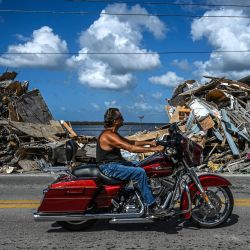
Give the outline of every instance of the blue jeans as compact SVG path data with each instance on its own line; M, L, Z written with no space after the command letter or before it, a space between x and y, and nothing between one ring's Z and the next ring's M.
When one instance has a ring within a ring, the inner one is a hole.
M114 162L104 164L100 165L100 169L104 175L118 179L123 180L132 180L137 181L138 185L138 187L144 200L147 205L152 205L155 201L155 199L147 182L147 177L146 173L144 169L140 167L137 167L135 163L127 163L129 164L124 163Z

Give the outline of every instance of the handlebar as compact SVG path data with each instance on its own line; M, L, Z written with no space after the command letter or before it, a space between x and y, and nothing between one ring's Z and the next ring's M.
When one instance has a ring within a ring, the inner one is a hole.
M169 156L176 156L174 157L180 159L183 157L188 161L190 165L194 166L195 165L200 165L202 161L202 151L203 151L202 147L184 135L182 133L175 125L172 125L174 126L169 128L169 135L165 135L161 138L157 138L156 143L157 145L161 145L165 147L164 153Z
M156 143L159 145L161 145L165 147L169 147L177 149L179 148L182 138L183 140L183 135L182 135L180 130L177 124L178 123L174 123L170 125L169 130L169 135L164 135L162 139L157 138Z
M156 144L159 145L166 147L169 147L177 149L179 148L181 141L183 138L183 136L179 133L178 133L171 135L166 135L162 137L164 138L160 139L161 138L156 139Z

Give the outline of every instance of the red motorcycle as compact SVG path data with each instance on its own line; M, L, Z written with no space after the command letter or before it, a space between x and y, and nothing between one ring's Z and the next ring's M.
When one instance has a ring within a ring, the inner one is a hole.
M231 214L233 209L234 203L233 195L229 188L231 183L223 177L213 174L204 174L198 176L194 167L202 163L202 148L198 145L187 138L176 128L171 128L171 135L158 139L158 144L163 145L165 149L163 153L155 153L139 163L139 167L144 168L147 174L149 183L153 193L159 206L163 208L165 212L159 217L148 215L146 207L136 186L133 181L122 181L105 176L99 169L98 165L94 164L86 165L81 165L61 176L44 191L44 196L38 210L34 215L35 221L55 221L65 229L74 231L86 229L94 224L97 220L104 219L108 219L110 223L131 223L154 222L160 220L166 220L174 216L180 215L187 219L191 219L197 224L202 227L211 228L216 227L227 221ZM68 156L73 154L68 150Z

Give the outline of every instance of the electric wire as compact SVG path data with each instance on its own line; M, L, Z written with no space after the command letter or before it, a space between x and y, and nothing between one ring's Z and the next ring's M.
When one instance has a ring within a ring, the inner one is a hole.
M171 2L153 2L131 1L115 1L107 0L109 1L101 0L67 0L65 1L74 2L80 2L85 3L83 2L90 3L107 3L105 4L114 3L122 3L131 4L150 5L164 5L183 6L189 6L208 7L233 7L246 8L250 8L250 5L232 4L215 4L197 3L189 3L181 2L183 3Z
M250 19L250 16L244 15L197 15L179 14L175 14L161 13L157 14L141 13L121 13L103 12L99 12L79 11L60 11L40 10L31 10L11 9L0 9L0 13L31 13L52 14L65 14L86 15L95 15L97 14L102 15L123 16L145 16L152 17L150 16L165 17L176 17L197 18L239 18Z
M148 52L0 52L0 55L49 55L79 55L83 54L88 55L148 55L154 55L161 54L159 55L170 54L202 54L221 53L250 53L250 50L216 50L212 51L168 51Z
M241 16L233 15L235 16L221 15L196 15L176 14L172 14L162 13L158 14L138 13L118 13L100 12L78 11L62 11L40 10L33 10L11 9L0 9L0 13L30 13L53 14L65 14L88 15L96 14L105 15L130 16L161 16L178 17L182 17L195 18L193 17L204 18L206 17L211 18L250 18L250 16ZM249 53L250 50L225 50L223 51L170 51L148 52L79 52L19 52L0 52L0 54L11 55L43 55L41 54L54 55L58 54L65 55L74 55L78 54L107 55L109 54L114 55L128 54L134 55L157 54L200 54L223 53ZM250 7L250 5L241 5L227 4L223 5L213 4L184 3L163 2L140 2L146 4L159 4L174 5L197 6L206 6L217 7L221 6L234 7ZM99 2L112 3L118 1L85 0L81 1L82 2ZM119 1L121 3L137 3L133 2ZM67 0L70 1L77 1L75 0Z

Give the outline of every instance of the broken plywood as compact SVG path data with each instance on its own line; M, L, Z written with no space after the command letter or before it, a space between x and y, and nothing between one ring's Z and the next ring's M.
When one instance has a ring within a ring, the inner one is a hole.
M59 137L63 135L65 135L65 131L62 128L62 127L44 124L25 123L23 122L15 122L11 121L10 124L17 129L28 135L32 137L41 138L45 138L50 141L53 141L58 140Z
M125 137L128 138L130 140L142 141L153 140L156 138L160 137L166 134L168 134L168 129L164 129L160 130L152 131L144 133L140 133Z
M16 102L16 110L20 117L22 122L36 123L45 124L51 122L49 121L54 119L46 104L39 91L40 90L33 90L21 96Z

